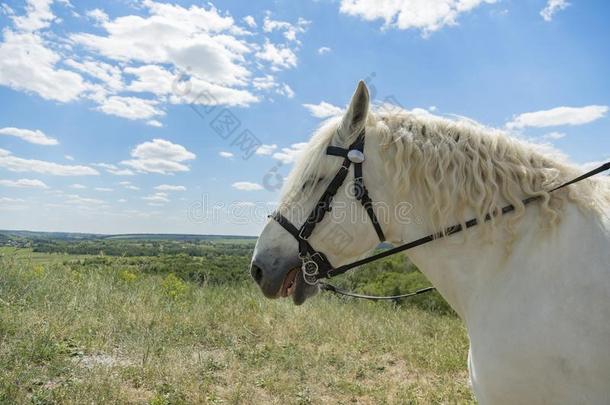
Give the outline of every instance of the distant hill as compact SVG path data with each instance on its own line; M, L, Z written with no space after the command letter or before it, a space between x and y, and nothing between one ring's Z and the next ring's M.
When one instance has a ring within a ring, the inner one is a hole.
M104 235L81 233L55 232L44 232L20 230L0 230L0 237L5 238L20 238L33 240L40 239L44 239L83 240L103 238Z
M24 239L31 240L54 239L69 241L110 239L111 240L139 240L194 241L236 240L256 240L257 237L251 236L227 235L208 235L186 234L117 234L113 235L103 234L81 233L59 232L44 232L21 230L0 230L0 241L11 239Z
M106 235L102 237L105 239L120 240L124 239L135 240L171 240L182 241L186 240L193 241L202 241L207 240L211 241L218 240L255 240L258 238L254 236L224 235L208 235L186 234L118 234L116 235Z

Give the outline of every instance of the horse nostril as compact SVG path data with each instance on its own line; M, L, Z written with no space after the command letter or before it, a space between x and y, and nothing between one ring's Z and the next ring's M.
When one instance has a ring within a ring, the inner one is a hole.
M259 284L261 283L263 276L263 271L261 268L254 264L252 264L251 269L251 275L255 281Z

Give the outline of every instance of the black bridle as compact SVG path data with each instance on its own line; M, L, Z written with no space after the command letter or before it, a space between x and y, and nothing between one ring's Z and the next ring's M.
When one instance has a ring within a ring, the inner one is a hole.
M335 268L324 254L312 247L308 240L312 234L317 224L323 220L327 212L332 210L331 204L334 197L347 178L350 166L354 164L354 193L356 198L364 207L381 242L385 241L385 236L374 211L372 201L364 184L362 165L365 159L364 152L365 131L363 130L355 141L347 148L329 146L326 151L327 155L343 157L342 165L324 192L301 227L297 228L285 217L278 210L270 216L298 241L299 257L302 262L302 274L306 283L313 285L319 284L322 289L343 295L373 300L406 298L434 290L430 287L406 294L386 297L380 297L357 294L345 291L327 283L320 283L321 279L334 277L354 268L425 244L441 238L449 236L478 225L479 221L474 218L462 224L453 225L441 231L362 259ZM610 161L596 168L549 191L553 192L608 170L610 170ZM502 215L515 211L515 206L511 204L502 208L498 214ZM540 199L542 196L533 196L522 200L523 205L527 205ZM485 222L491 220L493 216L489 214L484 218Z
M270 217L276 221L299 242L299 256L302 261L302 274L307 283L313 285L317 284L319 279L329 277L335 269L327 258L325 254L312 247L308 240L318 223L323 220L327 212L330 212L332 208L331 204L334 197L347 178L350 166L354 164L354 196L362 205L365 209L381 242L385 241L385 236L373 208L372 201L364 184L362 165L364 161L364 150L365 134L364 129L357 138L347 149L330 145L325 152L329 155L344 158L341 166L301 227L297 228L285 217L278 211L274 212Z

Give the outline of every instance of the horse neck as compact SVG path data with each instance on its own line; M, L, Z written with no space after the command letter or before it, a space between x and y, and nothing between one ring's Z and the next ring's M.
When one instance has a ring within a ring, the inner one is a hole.
M574 272L568 269L580 267L579 258L586 254L592 261L596 260L595 255L608 250L602 246L608 243L610 224L589 213L584 212L574 204L566 202L560 223L554 229L545 229L541 220L540 208L535 204L528 206L523 217L515 227L513 234L507 234L502 222L508 218L500 219L491 235L485 234L483 228L489 224L481 225L446 238L439 239L408 252L409 258L426 276L463 320L468 324L469 313L486 304L480 301L482 296L494 297L493 288L501 288L498 279L507 284L510 279L514 286L526 285L534 272L538 278L543 274L550 279L558 277L571 277ZM425 213L415 207L412 217L424 219L402 226L401 234L392 229L391 239L412 240L430 233L430 229L425 226ZM565 269L547 266L549 257L562 264ZM578 241L579 251L575 251L575 241Z
M407 252L408 257L425 275L462 319L466 319L470 298L475 294L477 289L485 285L489 278L491 268L496 268L506 254L506 250L502 248L508 241L503 240L504 236L498 235L493 244L482 243L478 234L479 230L466 230L466 232L437 240L421 246ZM426 206L411 199L402 197L402 201L413 201L406 221L402 218L393 218L388 233L388 240L397 245L411 241L435 232L428 224ZM394 209L394 213L400 213L401 209Z
M437 240L407 252L409 257L429 279L459 315L466 321L474 297L493 284L499 273L523 279L526 283L532 272L548 272L549 277L557 277L557 271L553 268L539 268L549 262L545 257L559 258L566 270L570 265L580 267L577 258L588 252L591 257L608 251L607 246L610 241L610 225L608 205L601 221L599 216L565 200L560 222L553 230L545 229L539 206L535 203L528 206L524 215L509 235L505 230L504 218L499 218L493 235L481 235L481 230L490 224L481 225L450 237ZM366 172L367 182L374 200L389 207L389 220L383 223L387 240L395 244L400 244L414 240L437 231L430 226L430 213L428 208L431 202L420 201L416 183L410 182L407 190L397 191L392 181L388 181L389 174L382 170L371 170ZM366 156L372 161L372 167L382 167L388 161L393 159L375 138L368 138L367 142L371 150ZM475 213L465 210L460 218L453 218L447 226L473 218ZM578 252L573 251L575 240L581 246ZM610 253L606 253L603 260L610 261ZM507 201L499 202L506 206ZM599 268L606 268L605 264Z

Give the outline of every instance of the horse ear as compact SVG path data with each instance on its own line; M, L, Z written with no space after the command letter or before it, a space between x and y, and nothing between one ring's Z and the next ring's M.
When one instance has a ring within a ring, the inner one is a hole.
M369 92L366 85L363 81L360 81L354 94L352 97L350 104L343 118L339 132L342 141L345 142L358 135L364 127L367 119L369 108Z

